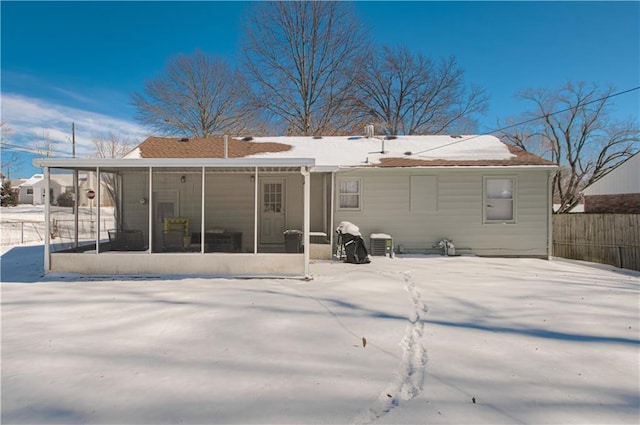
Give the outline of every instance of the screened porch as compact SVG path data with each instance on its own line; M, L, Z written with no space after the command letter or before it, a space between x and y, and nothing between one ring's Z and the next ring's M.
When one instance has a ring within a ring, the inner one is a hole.
M249 275L300 275L308 277L310 234L327 236L324 243L329 244L329 207L326 202L327 178L323 177L323 187L314 191L323 193L322 208L328 210L311 230L311 178L309 170L314 165L314 159L180 159L157 159L71 160L42 159L34 161L34 165L43 167L47 183L52 173L68 173L73 175L74 188L70 190L71 204L66 206L46 204L47 232L45 243L45 267L47 272L72 272L88 274L136 274L143 273Z

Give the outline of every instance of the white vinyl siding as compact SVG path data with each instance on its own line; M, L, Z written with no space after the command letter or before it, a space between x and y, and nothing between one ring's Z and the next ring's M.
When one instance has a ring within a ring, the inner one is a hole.
M361 199L362 183L361 179L340 179L338 182L338 208L342 210L361 210Z
M640 193L640 153L636 153L635 155L619 165L601 178L583 190L584 196L600 195L629 194Z
M431 246L444 238L452 240L461 253L473 253L479 255L548 256L547 235L547 224L549 209L548 170L492 170L491 177L518 179L514 188L517 222L506 226L486 225L483 220L484 208L484 178L488 173L481 169L434 169L429 171L436 179L437 210L433 212L413 210L411 204L411 177L420 176L421 170L378 169L349 171L349 178L361 177L363 188L361 202L366 208L361 211L336 210L334 222L349 221L358 226L367 244L371 233L385 233L393 236L394 246L401 245L406 252L427 253L437 253Z
M411 176L410 185L410 210L413 212L417 212L421 211L426 212L437 212L437 176Z
M215 172L207 172L205 179L205 229L215 228L242 232L242 252L252 252L254 241L254 182L251 181L250 174L230 174ZM148 237L148 213L149 203L141 204L139 199L148 197L148 173L144 171L128 173L124 176L123 214L125 228L142 230L146 241ZM190 217L190 232L201 232L201 174L197 172L186 173L186 183L180 183L180 178L157 179L154 183L154 191L180 190L178 210L181 216ZM282 177L287 179L285 203L287 221L286 226L291 229L303 229L303 206L302 202L303 178L300 174L268 174L268 177Z
M484 177L484 199L485 211L484 219L485 223L506 222L512 223L515 222L515 193L516 179L513 177L503 178L505 177Z

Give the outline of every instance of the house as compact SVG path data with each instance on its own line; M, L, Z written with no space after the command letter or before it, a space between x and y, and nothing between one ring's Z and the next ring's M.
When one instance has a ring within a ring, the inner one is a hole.
M43 174L34 174L34 175L17 186L15 187L18 191L18 203L21 204L42 205L45 201L45 182ZM63 177L57 176L52 178L49 184L50 196L50 202L55 203L59 195L65 192L69 183Z
M16 187L18 191L18 204L44 205L45 187L44 174L34 174L30 179L22 179L19 183L11 187ZM68 191L73 191L73 175L68 172L54 175L51 175L50 190L50 201L53 205L57 205L58 196ZM79 206L89 206L90 200L87 196L87 192L91 191L97 186L95 173L81 173L78 178L79 192ZM110 206L114 203L106 197L102 201L101 205L106 206ZM103 191L105 187L103 181Z
M582 191L584 198L584 213L629 213L640 214L640 152L622 162L610 171L588 186Z
M335 244L334 229L342 220L357 224L368 244L370 234L389 234L396 252L439 253L438 242L444 239L453 240L458 252L488 256L549 257L551 253L551 180L556 164L502 143L497 137L485 136L310 137L180 138L149 137L123 159L36 159L34 165L43 167L46 175L56 170L87 170L115 176L121 190L117 230L138 240L138 250L114 251L111 246L122 246L97 237L87 245L75 242L72 247L50 247L45 253L46 271L69 271L81 273L168 273L290 275L309 276L310 258L330 258ZM300 235L300 248L287 235ZM88 262L86 251L96 255Z

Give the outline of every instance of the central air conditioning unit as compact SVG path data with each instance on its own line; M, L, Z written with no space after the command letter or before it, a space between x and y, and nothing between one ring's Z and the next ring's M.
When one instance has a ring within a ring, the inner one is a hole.
M370 234L370 254L373 256L386 256L393 257L393 241L391 236L387 234Z

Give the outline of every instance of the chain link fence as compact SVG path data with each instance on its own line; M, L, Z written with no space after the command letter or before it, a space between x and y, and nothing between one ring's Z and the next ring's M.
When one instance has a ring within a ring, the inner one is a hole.
M4 220L0 222L0 245L4 246L17 245L30 243L45 242L45 221L14 220ZM73 243L75 239L75 219L59 219L53 218L51 222L50 231L51 242ZM96 220L84 219L78 221L78 239L81 241L94 241L96 238L96 234L98 226ZM108 238L108 230L114 228L115 223L112 217L100 220L100 239L104 239Z

